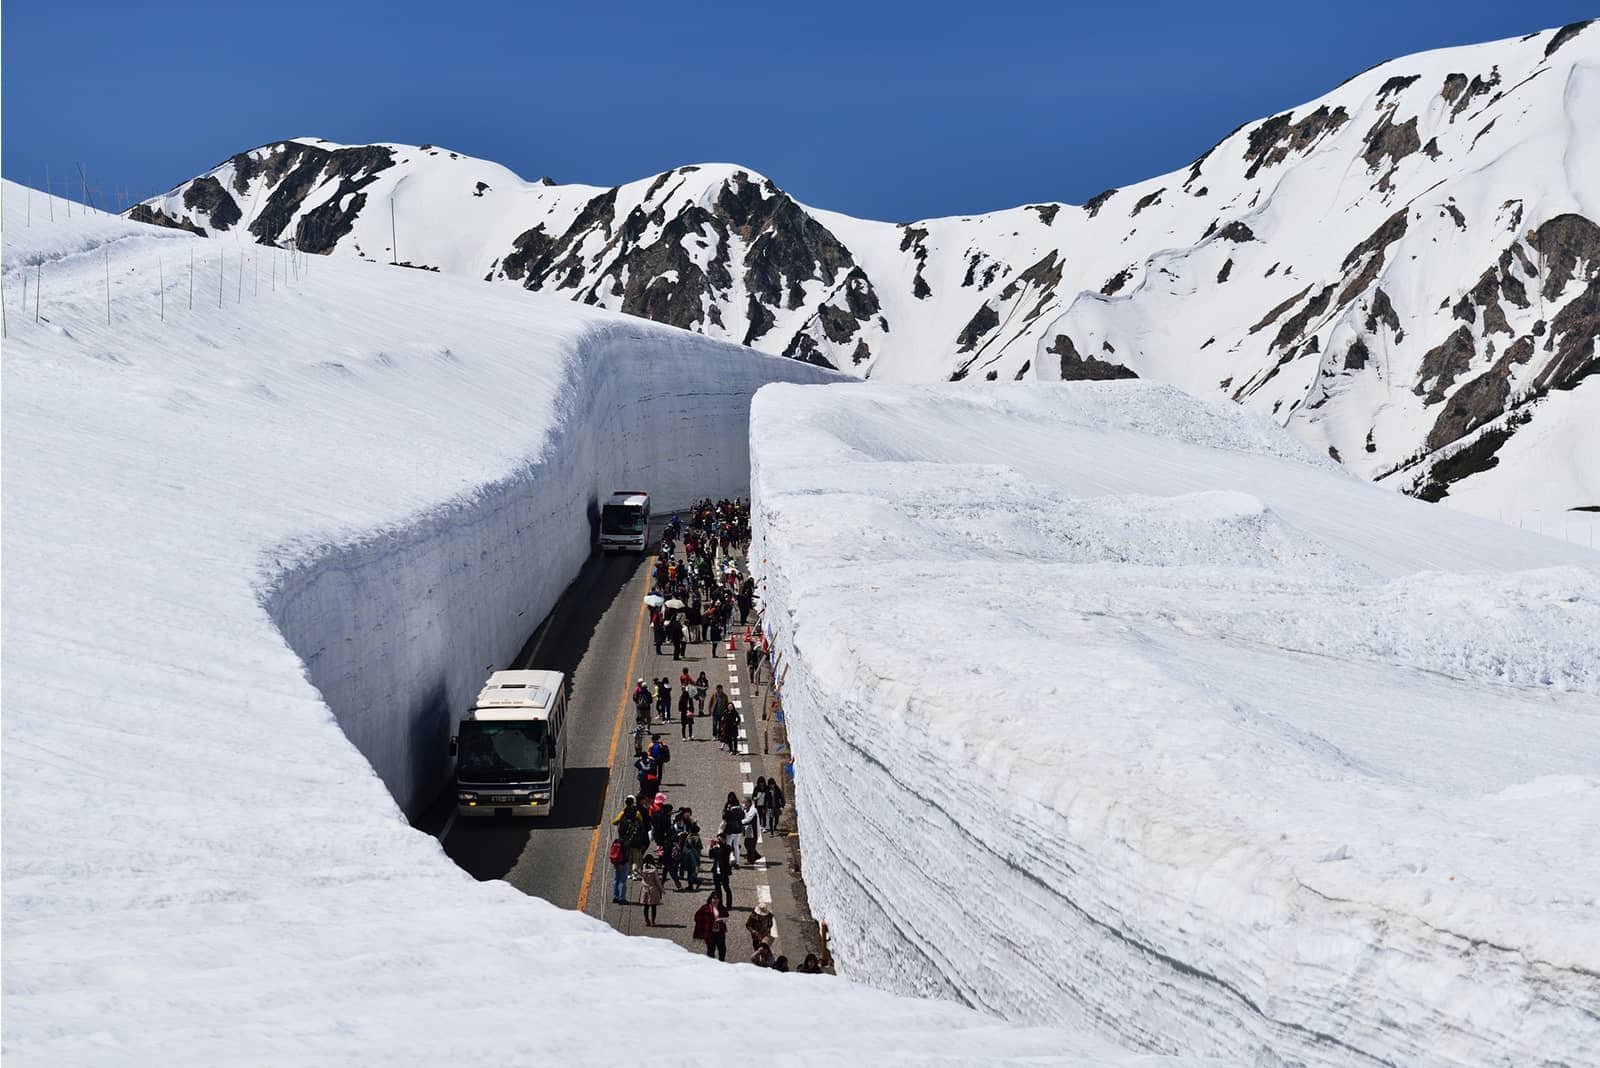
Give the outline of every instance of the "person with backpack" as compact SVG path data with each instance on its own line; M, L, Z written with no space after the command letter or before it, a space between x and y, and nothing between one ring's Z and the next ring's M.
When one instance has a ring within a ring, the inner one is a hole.
M614 837L608 854L608 858L613 867L612 902L618 904L626 904L627 862L626 852L620 833Z
M644 680L640 677L633 692L633 701L636 711L636 725L648 726L653 702L653 696L650 688L645 685Z
M630 879L636 876L643 853L642 847L635 849L637 831L644 828L643 814L638 805L635 797L630 795L626 798L624 807L612 821L613 825L617 826L617 836L623 846Z
M733 854L735 867L739 841L742 835L743 815L743 806L739 803L735 794L729 791L722 814L721 829L721 837Z
M715 956L721 961L726 961L726 909L720 902L716 893L712 893L701 907L696 911L694 919L693 938L706 943L706 953L708 957Z
M756 807L758 824L764 831L767 827L766 808L769 801L767 779L763 776L758 776L753 790L752 799Z

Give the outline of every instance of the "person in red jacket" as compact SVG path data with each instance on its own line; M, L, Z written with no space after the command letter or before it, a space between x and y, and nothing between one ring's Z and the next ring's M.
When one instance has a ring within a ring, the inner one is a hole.
M706 942L706 956L715 956L720 960L726 961L726 914L722 907L717 894L713 893L694 915L693 939Z

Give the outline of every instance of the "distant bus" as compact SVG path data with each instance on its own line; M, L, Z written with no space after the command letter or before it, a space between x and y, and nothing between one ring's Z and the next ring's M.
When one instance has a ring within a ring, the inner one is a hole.
M615 491L602 506L599 541L602 552L621 550L646 551L650 516L650 497L644 491Z
M551 813L565 768L567 699L564 674L555 671L521 670L495 672L489 677L451 742L451 751L456 757L457 813L463 816L491 815L542 816Z

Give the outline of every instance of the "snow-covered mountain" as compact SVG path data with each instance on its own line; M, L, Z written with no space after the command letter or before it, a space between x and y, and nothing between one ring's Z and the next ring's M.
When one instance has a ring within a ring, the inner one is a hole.
M1600 302L1600 147L1583 133L1600 128L1600 32L1589 22L1484 45L1441 50L1380 64L1292 111L1246 123L1186 168L1073 205L1053 203L899 225L807 208L755 171L725 164L684 167L612 189L524 180L503 167L431 146L340 146L309 138L262 146L132 210L137 219L519 284L790 356L885 380L1153 378L1265 412L1362 475L1432 499L1465 492L1489 515L1534 481L1538 490L1517 507L1572 509L1600 504L1600 473L1579 462L1552 475L1541 473L1552 449L1503 449L1519 432L1579 456L1593 447L1600 402L1593 390L1568 394L1597 367ZM1481 475L1509 455L1519 459L1487 490Z

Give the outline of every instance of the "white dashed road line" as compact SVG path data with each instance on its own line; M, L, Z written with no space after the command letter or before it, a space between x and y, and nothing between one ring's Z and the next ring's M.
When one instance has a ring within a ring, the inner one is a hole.
M741 774L746 775L750 775L752 772L752 765L748 762L741 762L740 769Z

